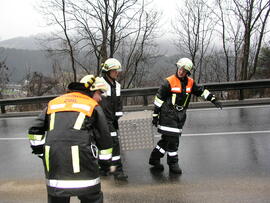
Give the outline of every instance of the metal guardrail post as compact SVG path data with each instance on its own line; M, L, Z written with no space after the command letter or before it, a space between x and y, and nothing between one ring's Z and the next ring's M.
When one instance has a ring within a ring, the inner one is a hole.
M148 106L148 103L147 96L143 96L143 106Z
M266 79L262 80L258 80L240 81L229 82L209 83L199 84L206 87L209 91L228 91L235 90L239 91L239 100L245 100L244 95L244 90L247 89L270 88L270 79ZM0 102L1 112L4 113L6 112L5 106L12 105L37 104L46 103L57 96L59 95L50 95L48 96L29 97L25 98L5 99L0 99ZM149 95L154 96L157 92L159 87L148 87L146 88L123 89L122 90L122 96L125 97L133 97L142 96L143 98L143 106L144 108L148 108L148 102L147 100Z
M240 90L239 100L244 100L244 91L245 90L241 89Z
M6 113L5 106L3 105L1 105L1 112L2 114Z

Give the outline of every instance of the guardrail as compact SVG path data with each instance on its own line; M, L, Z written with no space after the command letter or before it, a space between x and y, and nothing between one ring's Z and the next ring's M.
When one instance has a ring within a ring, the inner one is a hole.
M242 92L246 89L269 88L270 88L270 79L267 79L263 80L257 80L237 81L233 82L211 83L205 83L199 84L205 86L208 90L213 91L221 91L238 90L239 92L239 100L244 100L244 92ZM52 99L58 96L59 95L51 95L49 96L29 97L25 98L7 99L1 99L0 102L1 110L1 114L6 113L5 106L12 105L34 104L41 103L46 103ZM143 98L143 105L148 107L148 103L147 96L155 95L158 89L158 87L149 87L147 88L142 88L124 89L123 88L121 92L123 97L129 97L142 96Z

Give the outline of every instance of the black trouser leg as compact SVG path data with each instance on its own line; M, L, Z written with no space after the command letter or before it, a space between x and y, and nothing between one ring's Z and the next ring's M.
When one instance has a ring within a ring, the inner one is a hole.
M167 161L168 165L172 165L173 164L178 163L178 152L179 140L179 136L167 136Z
M164 157L165 154L167 150L167 143L168 143L167 139L165 135L162 135L161 139L158 141L157 145L153 150L150 156L150 159L152 163L155 162L159 163L160 162L160 158Z
M78 196L78 197L81 201L81 203L103 203L103 194L100 190L100 192L92 194L82 196Z
M69 203L70 201L70 197L62 197L52 196L48 194L48 203Z
M113 137L112 135L113 146L112 147L112 160L111 165L116 167L116 170L120 171L124 170L122 168L121 156L120 155L120 145L119 141L118 134L116 131ZM99 160L99 164L102 171L103 170L109 172L109 167L111 167L107 165L107 162L103 162L102 160Z
M112 158L112 166L116 166L116 170L120 171L122 170L122 166L120 152L120 146L119 141L118 134L117 132L117 136L112 136L113 143Z

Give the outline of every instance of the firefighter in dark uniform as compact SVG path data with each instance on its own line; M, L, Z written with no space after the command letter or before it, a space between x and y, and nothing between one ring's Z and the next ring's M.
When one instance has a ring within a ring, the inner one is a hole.
M68 88L70 92L60 96L50 101L47 107L36 120L32 127L29 130L29 138L33 153L39 156L43 160L45 171L49 203L69 203L71 196L76 196L80 199L82 203L103 202L103 195L101 191L99 172L99 167L97 162L98 154L100 154L99 159L102 160L104 165L110 165L112 154L112 141L107 124L106 118L101 107L98 104L101 98L101 94L106 91L106 86L101 78L91 75L87 75L79 82L74 82L69 84Z
M165 154L167 151L167 163L169 167L170 172L181 175L182 171L178 163L178 154L179 138L182 132L182 128L185 122L186 118L186 111L188 107L190 100L191 94L192 94L198 97L200 96L216 105L216 107L222 109L220 102L218 102L215 96L202 86L198 86L192 78L188 77L190 74L193 67L193 64L191 60L187 58L182 58L176 63L177 69L176 74L170 76L166 79L164 83L159 89L155 98L154 103L153 121L151 122L158 128L158 132L162 134L161 138L158 142L156 147L153 150L150 157L149 162L150 165L155 166L152 168L162 171L164 170L164 166L160 162L160 160Z
M118 60L113 58L108 58L102 65L102 72L104 81L107 87L107 91L104 93L105 97L100 104L102 107L106 116L110 132L113 142L112 160L112 164L111 168L115 169L114 176L115 180L125 180L129 177L124 173L121 160L120 151L119 136L118 131L119 127L118 124L118 120L123 114L122 109L123 107L121 97L121 86L116 80L121 69L121 64ZM100 173L104 175L108 175L109 170L100 163Z

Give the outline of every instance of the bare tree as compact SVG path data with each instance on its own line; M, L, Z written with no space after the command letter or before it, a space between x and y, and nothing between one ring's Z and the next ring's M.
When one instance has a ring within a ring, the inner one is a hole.
M0 61L0 99L3 98L3 94L2 93L5 88L7 83L9 82L8 67L5 62L5 59L1 60Z
M270 11L270 3L268 6L268 10L267 10L265 15L264 17L260 17L261 25L261 26L262 27L258 28L259 36L258 43L255 50L256 50L254 58L254 62L249 74L248 79L252 79L251 78L256 72L259 59L259 55L261 50L263 38L265 34L265 30Z
M34 72L33 73L29 72L26 76L25 81L25 83L23 87L23 90L27 92L27 95L28 97L33 96L41 96L45 94L49 94L53 93L51 92L58 82L55 80L49 77L43 75L42 73Z
M212 12L217 18L217 25L215 29L218 34L220 34L224 56L225 64L226 65L225 69L226 81L230 81L231 77L233 77L233 80L237 80L239 53L243 39L243 33L241 27L241 21L238 16L234 14L231 4L230 0L215 0L218 9L215 7L212 8Z
M242 1L232 0L235 7L233 11L240 19L243 25L244 33L243 42L240 61L241 66L240 73L240 80L245 80L250 78L250 76L254 74L256 70L258 55L258 53L261 48L261 42L257 43L257 51L254 63L253 64L253 71L249 72L249 67L251 66L250 57L250 49L252 41L252 36L256 30L259 30L260 34L259 40L261 41L264 36L265 25L267 21L269 15L270 3L269 1L259 0L250 0Z
M76 66L82 68L84 72L89 73L93 71L92 67L96 67L94 73L99 74L100 68L100 64L104 62L108 57L122 57L121 51L128 40L132 41L131 45L129 59L123 67L131 66L127 68L134 73L130 77L127 86L131 86L132 80L138 72L137 68L144 59L145 50L154 44L149 42L157 26L157 13L145 9L148 5L148 0L80 0L76 1L66 0L42 0L50 6L45 6L47 12L42 12L52 17L51 22L61 27L60 33L54 35L56 39L61 41L68 45L66 49L56 49L50 50L51 53L60 52L69 53L71 58L72 64L75 64L73 71L76 75ZM83 63L87 58L88 64ZM96 62L93 66L94 58ZM150 53L148 49L147 53Z
M73 73L73 80L77 82L77 73L75 61L75 42L72 41L72 25L70 17L70 12L68 2L68 0L42 0L42 3L40 7L40 10L43 14L48 20L48 25L52 26L56 26L60 28L60 32L52 33L52 37L48 38L45 39L43 44L45 44L45 45L49 51L53 51L49 48L47 46L48 41L60 41L63 47L62 49L55 49L53 50L62 53L67 53L69 56L71 64L71 68Z
M142 12L142 9L145 5L144 0L101 0L81 0L77 2L72 4L73 10L74 18L77 23L77 30L80 36L82 44L82 48L86 48L86 53L90 54L94 54L96 58L96 73L98 74L100 70L100 64L104 62L108 57L113 57L117 51L121 43L124 39L132 36L139 32L137 27L134 26L140 17Z
M208 6L204 0L185 0L185 8L178 8L178 14L176 22L173 27L177 35L178 42L176 45L180 52L184 55L190 57L193 62L197 68L198 72L198 82L200 82L202 73L202 67L204 58L209 48L212 37L215 22ZM194 78L195 76L195 69L194 71Z
M121 44L122 50L117 54L120 54L125 68L122 77L123 78L122 83L123 87L127 88L134 87L139 87L146 75L147 69L153 62L154 59L159 56L158 50L154 41L155 37L155 33L158 25L160 15L156 11L146 12L142 7L142 11L139 20L138 18L138 23L137 32L133 35L136 36L132 39L128 38Z

